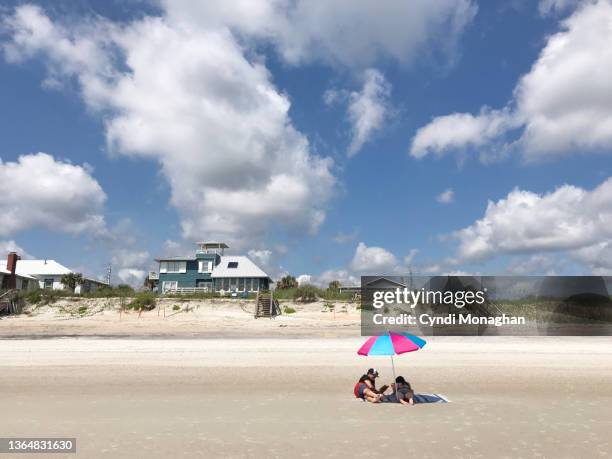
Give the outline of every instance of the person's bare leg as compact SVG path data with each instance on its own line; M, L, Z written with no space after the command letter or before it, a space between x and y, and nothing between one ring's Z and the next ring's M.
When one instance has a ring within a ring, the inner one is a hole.
M380 401L381 396L373 391L369 389L365 389L364 394L365 398L369 401L373 403L376 403Z

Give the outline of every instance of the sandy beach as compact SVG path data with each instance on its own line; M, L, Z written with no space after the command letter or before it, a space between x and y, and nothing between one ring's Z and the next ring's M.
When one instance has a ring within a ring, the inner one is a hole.
M0 401L4 423L4 436L60 436L77 438L77 457L351 457L565 457L609 457L612 453L612 340L608 338L503 337L463 338L430 337L424 350L396 358L397 370L411 381L417 392L444 393L452 403L411 406L374 405L356 401L351 394L355 379L369 366L378 367L385 382L392 378L389 358L359 357L355 351L363 339L359 336L331 338L280 338L209 339L94 339L90 338L10 339L0 341L4 352L0 353Z
M231 338L283 336L300 337L350 337L360 335L360 313L355 302L334 302L335 311L330 311L322 300L305 304L282 300L281 307L291 307L295 313L281 315L273 319L254 319L255 303L251 300L222 299L208 300L191 300L183 298L159 298L155 309L140 313L133 311L121 311L119 298L77 298L61 299L53 304L27 306L22 315L0 317L0 338L27 338L85 336L108 337L132 337Z

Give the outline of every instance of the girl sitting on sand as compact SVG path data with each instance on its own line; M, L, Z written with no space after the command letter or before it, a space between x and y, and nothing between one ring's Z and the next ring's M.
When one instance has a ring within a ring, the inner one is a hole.
M354 388L354 397L374 403L380 402L382 397L382 393L386 390L388 386L383 386L380 391L376 389L375 379L379 376L377 370L371 368L359 379Z
M398 376L395 381L395 383L392 383L390 387L394 391L389 395L384 395L380 402L396 403L400 403L404 405L414 405L414 392L411 387L411 385L407 382L403 376Z

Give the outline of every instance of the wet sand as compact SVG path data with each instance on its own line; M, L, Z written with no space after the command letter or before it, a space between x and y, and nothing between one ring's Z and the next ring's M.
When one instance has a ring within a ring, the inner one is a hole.
M612 453L612 340L608 338L455 338L431 337L425 350L395 358L397 370L411 381L417 392L445 393L452 403L405 406L368 404L355 400L351 394L355 379L369 366L379 367L384 383L392 377L389 358L360 357L354 354L362 338L194 339L101 339L79 338L0 341L0 399L4 436L56 436L77 437L77 455L64 456L89 458L108 457L398 457L609 457ZM39 458L45 455L18 455Z

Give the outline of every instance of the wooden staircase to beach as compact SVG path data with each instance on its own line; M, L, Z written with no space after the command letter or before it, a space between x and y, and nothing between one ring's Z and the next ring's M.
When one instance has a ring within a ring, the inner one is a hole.
M270 292L258 292L256 300L255 318L265 317L272 318L276 316L281 314L280 306L277 300L273 298L273 294Z
M21 313L22 309L22 301L18 294L18 291L15 289L11 289L4 292L0 293L0 315L17 314Z

